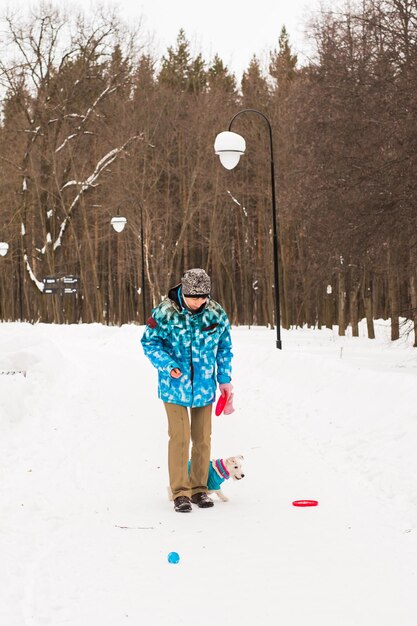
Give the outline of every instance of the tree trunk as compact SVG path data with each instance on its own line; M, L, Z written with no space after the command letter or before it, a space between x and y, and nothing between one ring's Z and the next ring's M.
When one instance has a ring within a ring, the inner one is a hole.
M353 289L350 294L350 304L349 302L350 310L350 319L352 330L352 337L359 337L358 318L358 309L357 294L357 290Z
M281 323L283 328L289 329L291 323L289 310L290 306L290 293L288 281L289 257L289 251L285 239L284 233L283 229L281 233L280 260L280 277L279 277L281 289Z
M370 278L368 272L364 269L364 274L361 286L361 292L365 313L367 324L368 339L375 339L374 323L373 318L373 305L371 283Z
M352 337L359 337L358 318L358 295L360 287L360 283L357 278L357 272L355 268L351 268L351 282L349 303L350 321L352 329Z
M339 336L345 336L345 276L343 270L339 270L338 291L338 316Z
M394 268L391 264L392 259L390 254L389 256L388 281L389 311L391 319L391 340L393 341L399 339L399 293L398 276Z
M410 278L410 287L411 301L412 309L411 318L414 322L414 347L417 347L417 278L415 270ZM413 267L411 271L413 272Z

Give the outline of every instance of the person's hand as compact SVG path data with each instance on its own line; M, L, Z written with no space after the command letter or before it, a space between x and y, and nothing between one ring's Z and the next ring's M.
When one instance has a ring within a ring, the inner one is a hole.
M226 416L234 412L233 401L234 394L233 393L233 385L230 383L222 383L218 385L222 396L226 396L226 403L223 412Z
M170 376L176 379L180 378L182 375L182 373L180 369L178 368L173 368L170 373Z
M232 383L219 383L219 389L222 396L226 396L227 399L233 392L233 387Z

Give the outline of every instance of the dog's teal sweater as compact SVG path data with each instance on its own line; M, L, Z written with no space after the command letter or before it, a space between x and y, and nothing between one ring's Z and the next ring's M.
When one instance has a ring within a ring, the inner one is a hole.
M223 482L224 482L225 478L219 476L212 466L212 463L210 462L207 482L207 486L208 490L216 491L220 489ZM188 463L188 472L190 473L191 460Z

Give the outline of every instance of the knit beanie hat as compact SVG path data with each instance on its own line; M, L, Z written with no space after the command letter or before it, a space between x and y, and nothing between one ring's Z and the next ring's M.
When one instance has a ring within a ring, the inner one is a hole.
M211 285L210 278L204 270L200 268L195 268L186 271L181 280L182 290L183 296L204 297L210 295Z

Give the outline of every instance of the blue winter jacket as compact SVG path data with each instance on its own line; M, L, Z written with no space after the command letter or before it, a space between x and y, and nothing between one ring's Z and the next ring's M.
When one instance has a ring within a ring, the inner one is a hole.
M191 313L182 303L180 285L169 291L168 296L152 312L141 340L145 354L158 371L158 397L164 401L189 407L200 407L214 402L216 393L216 383L226 383L231 381L231 368L232 350L229 321L223 308L216 302L210 299L197 312ZM169 375L173 368L179 368L183 375L176 380Z

